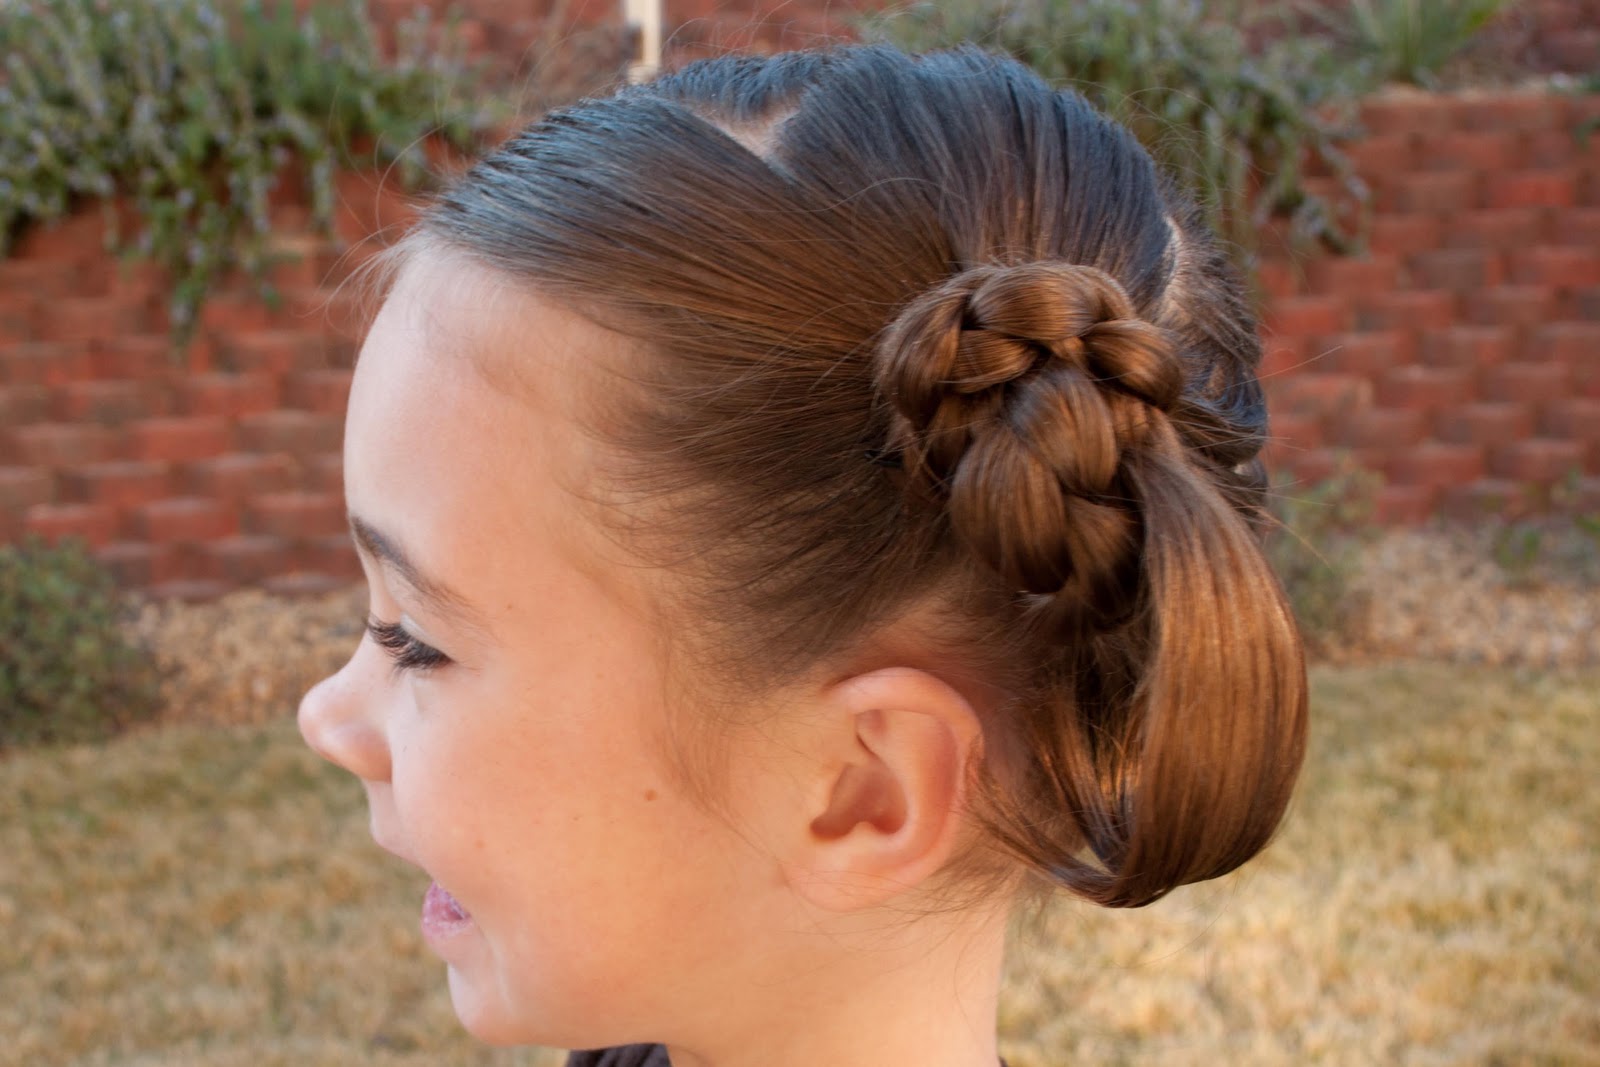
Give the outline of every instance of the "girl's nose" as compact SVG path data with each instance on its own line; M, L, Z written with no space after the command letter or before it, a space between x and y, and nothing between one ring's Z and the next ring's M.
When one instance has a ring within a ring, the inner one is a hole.
M365 691L355 676L354 664L347 664L343 669L318 683L302 698L298 711L298 726L307 744L322 757L367 781L388 782L391 772L390 750L380 717L374 714L374 694Z

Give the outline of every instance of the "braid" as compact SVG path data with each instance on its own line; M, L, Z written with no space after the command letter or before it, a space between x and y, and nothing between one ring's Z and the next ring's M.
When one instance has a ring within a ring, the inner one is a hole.
M1136 318L1129 298L1115 279L1098 268L1052 261L1015 266L984 266L965 271L913 301L883 335L876 356L877 385L891 406L891 447L899 452L911 495L946 509L953 534L1016 591L1051 598L1064 615L1108 624L1128 615L1136 597L1140 520L1127 457L1152 448L1174 456L1182 451L1167 418L1182 392L1183 370L1163 331Z

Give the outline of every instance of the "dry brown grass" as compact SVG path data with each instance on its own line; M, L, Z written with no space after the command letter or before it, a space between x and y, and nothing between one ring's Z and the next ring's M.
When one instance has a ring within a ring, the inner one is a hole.
M1600 789L1600 679L1425 664L1317 671L1314 749L1303 788L1280 841L1247 871L1134 913L1108 913L1062 904L1020 930L1001 1023L1012 1067L1088 1064L1600 1064ZM290 721L251 726L179 725L141 732L104 747L16 753L0 767L0 1064L298 1065L451 1063L534 1067L557 1061L537 1052L479 1049L455 1024L441 974L415 933L419 877L369 844L358 786L302 749Z

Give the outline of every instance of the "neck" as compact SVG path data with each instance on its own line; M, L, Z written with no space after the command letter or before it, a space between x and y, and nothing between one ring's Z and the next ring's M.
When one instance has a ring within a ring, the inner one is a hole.
M731 1010L703 1040L669 1045L672 1067L881 1067L885 1064L916 1064L920 1067L995 1067L999 1062L995 1035L998 993L1005 945L1005 918L1003 914L941 927L943 936L927 937L925 919L905 926L924 927L923 936L902 939L903 932L880 932L877 946L844 954L830 941L825 957L796 962L775 978L755 1003L741 1005L736 1018Z

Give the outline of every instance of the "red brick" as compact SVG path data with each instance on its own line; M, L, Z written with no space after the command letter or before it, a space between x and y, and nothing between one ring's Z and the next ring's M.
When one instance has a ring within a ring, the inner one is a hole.
M341 454L328 454L308 458L304 463L308 474L308 487L314 491L338 494L343 499L344 484L343 473L343 458Z
M1464 102L1457 116L1459 127L1471 131L1487 131L1500 130L1514 133L1563 128L1567 122L1568 110L1566 101L1557 94L1544 91L1485 96Z
M1505 278L1504 254L1491 248L1470 248L1445 248L1419 253L1411 258L1411 267L1418 285L1440 290L1469 291L1500 284Z
M1600 249L1564 246L1531 247L1510 255L1512 281L1520 283L1553 286L1587 286L1600 285Z
M1374 295L1363 298L1358 305L1355 317L1357 328L1364 330L1427 330L1444 329L1455 324L1457 313L1457 296L1451 292L1438 290L1409 290Z
M301 371L290 375L286 383L285 400L288 406L308 411L343 416L347 407L353 371L345 368Z
M1422 137L1416 156L1416 167L1425 170L1462 170L1474 172L1492 172L1514 168L1521 162L1517 134L1513 131L1450 131L1426 134Z
M257 494L284 490L290 487L295 475L294 461L284 455L232 454L186 464L185 489L196 495L238 501Z
M34 505L52 503L55 490L54 479L49 471L36 467L20 467L0 466L0 511L11 511L24 509Z
M85 342L144 332L151 324L150 316L144 308L113 297L61 297L41 303L36 319L40 340L66 342Z
M1580 161L1579 143L1570 129L1556 130L1531 131L1522 138L1522 162L1526 167L1542 169L1569 168Z
M1525 403L1480 402L1460 405L1437 413L1435 417L1435 433L1441 441L1454 444L1475 444L1487 446L1513 443L1531 436L1534 430L1534 409Z
M1351 466L1351 456L1347 450L1339 448L1320 448L1297 453L1289 457L1281 469L1285 476L1288 487L1309 487L1319 485L1340 474L1349 470Z
M234 584L251 585L284 571L292 557L287 543L281 538L265 536L236 536L198 545L197 550L206 564L208 575Z
M1600 442L1600 398L1588 397L1571 397L1549 402L1542 410L1538 423L1541 433L1549 437L1574 439L1586 443Z
M1523 441L1492 447L1489 454L1489 469L1495 475L1520 483L1554 483L1570 475L1573 470L1582 470L1586 451L1582 442L1564 439L1532 438Z
M26 261L51 261L63 264L76 264L104 256L105 223L98 212L79 211L48 222L36 222L24 226L11 253L16 259Z
M54 399L55 416L62 421L90 421L110 426L120 425L131 420L164 414L170 405L165 387L158 382L147 380L71 381L58 387Z
M1398 283L1400 264L1397 256L1379 253L1352 257L1326 255L1315 259L1307 266L1307 280L1310 291L1345 297L1350 297L1392 291Z
M1437 488L1419 485L1394 485L1386 484L1379 487L1373 500L1373 518L1376 523L1388 526L1409 526L1421 524L1431 518L1439 492Z
M1344 153L1357 172L1365 177L1411 170L1416 164L1416 138L1410 131L1398 133L1373 134L1343 146Z
M25 293L33 300L44 300L82 294L82 272L78 263L22 258L19 250L13 249L12 257L0 260L0 293Z
M111 541L116 529L116 514L111 508L100 505L82 504L40 504L29 507L24 516L23 528L25 533L36 535L52 543L67 538L80 539L95 547Z
M279 410L244 416L238 421L238 436L242 450L260 452L283 452L298 456L337 452L342 446L343 420L338 416L299 411Z
M1390 368L1378 379L1375 399L1379 405L1414 409L1431 412L1466 402L1474 395L1478 371L1474 368L1463 367L1416 365Z
M180 409L190 415L215 415L233 417L274 411L279 403L278 388L272 376L258 373L241 374L215 372L195 375L179 384Z
M1368 243L1373 254L1390 254L1407 255L1439 247L1442 219L1431 215L1381 215L1374 218Z
M1465 315L1471 322L1484 325L1514 326L1532 330L1557 317L1559 302L1557 291L1549 287L1526 285L1503 285L1480 290L1464 302Z
M348 534L332 536L309 539L301 549L301 559L309 570L346 579L360 578L362 574L359 559Z
M270 329L272 325L272 313L261 297L253 292L221 290L209 295L198 313L198 329L205 334L217 334L226 340Z
M135 513L135 529L146 539L156 542L193 542L217 540L237 533L239 529L239 510L237 505L221 500L197 497L177 497L152 502L139 507Z
M1451 120L1449 103L1440 97L1422 94L1402 95L1380 95L1367 98L1361 102L1360 122L1369 137L1396 134L1426 134L1447 127Z
M172 338L164 335L145 335L108 338L94 341L89 345L88 358L92 374L97 378L118 379L154 379L177 371L180 366L174 351Z
M1594 516L1600 513L1600 477L1584 477L1573 480L1570 484L1563 483L1558 508L1570 514Z
M1600 363L1600 321L1594 322L1552 322L1539 327L1528 340L1525 349L1526 357L1532 360L1563 362L1575 367Z
M51 467L62 467L108 460L119 454L122 438L119 432L102 426L66 423L37 423L0 432L0 461Z
M0 388L0 429L16 427L42 421L48 418L50 407L50 392L46 387L38 385L18 385Z
M163 266L150 261L123 261L118 263L111 273L109 282L108 295L129 303L150 302L162 300L173 288L171 275Z
M225 369L236 372L262 372L274 375L283 375L292 371L325 368L328 362L325 344L319 335L301 330L273 329L230 337L222 346L221 364Z
M127 427L130 454L134 458L147 460L190 461L209 458L227 453L232 448L232 434L227 420L214 416L181 416L143 420L132 423Z
M1485 178L1474 172L1457 170L1401 173L1375 186L1374 207L1379 213L1426 214L1452 216L1473 210L1481 206L1484 200Z
M1264 321L1264 332L1273 340L1295 338L1342 332L1349 327L1349 306L1342 298L1328 296L1300 296L1273 302L1266 310Z
M1544 214L1538 207L1514 207L1490 210L1474 211L1448 219L1441 228L1440 239L1444 247L1465 247L1510 250L1525 247L1532 236L1542 232Z
M116 460L65 470L61 476L62 494L72 500L118 508L131 508L171 495L172 477L167 464L141 461Z
M1371 332L1354 332L1317 338L1314 348L1319 355L1318 366L1323 370L1345 374L1375 377L1390 368L1407 364L1415 358L1414 337L1399 331L1375 331Z
M1420 443L1425 437L1427 419L1422 411L1406 408L1384 408L1370 407L1330 420L1327 436L1330 443L1357 449L1369 449L1380 452L1410 448Z
M1370 399L1371 383L1351 375L1318 373L1297 373L1269 382L1269 406L1275 413L1279 411L1313 417L1344 413L1365 403Z
M1535 509L1535 494L1524 484L1500 478L1487 478L1465 485L1449 487L1441 493L1437 507L1439 514L1445 517L1464 521L1477 522L1492 518L1513 519L1525 516Z
M336 535L347 529L343 499L337 494L291 491L258 496L247 502L248 526L251 532L286 538L304 538Z
M1600 246L1600 208L1584 207L1550 213L1544 231L1544 239L1547 244L1572 246L1590 249Z
M1518 362L1487 368L1481 379L1481 394L1484 400L1542 405L1564 398L1572 394L1572 370L1564 364L1552 362L1536 363Z
M1429 442L1394 454L1386 465L1385 474L1394 484L1427 486L1437 490L1470 483L1484 476L1487 450L1484 446L1475 444L1446 444Z
M1488 208L1545 207L1569 208L1577 203L1578 172L1570 169L1530 171L1494 174L1487 176L1485 201Z
M118 585L128 589L142 588L155 583L169 581L179 577L179 559L174 546L122 541L109 543L95 552L96 559L111 571Z
M92 372L92 365L87 349L79 344L29 342L20 344L0 346L0 384L58 385L87 378Z

